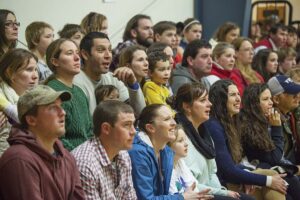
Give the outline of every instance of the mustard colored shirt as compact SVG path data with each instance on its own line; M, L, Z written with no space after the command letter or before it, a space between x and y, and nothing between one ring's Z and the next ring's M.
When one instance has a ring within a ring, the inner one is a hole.
M157 104L163 104L167 105L166 101L169 96L170 96L170 92L168 88L166 86L162 85L161 86L150 80L146 82L143 87L143 93L145 98L146 104L146 105Z

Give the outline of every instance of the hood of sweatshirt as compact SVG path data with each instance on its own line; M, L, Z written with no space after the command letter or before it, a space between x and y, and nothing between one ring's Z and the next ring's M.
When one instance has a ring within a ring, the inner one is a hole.
M10 145L10 146L17 145L21 144L26 146L29 149L37 154L44 159L50 161L50 162L59 159L60 156L64 157L65 152L64 148L61 142L57 139L55 142L54 146L55 152L58 156L54 156L43 148L42 146L37 140L35 135L29 131L21 128L22 127L17 126L13 126L10 133L9 137L7 140Z
M188 78L192 80L191 82L199 82L199 80L198 80L192 76L193 75L189 72L188 68L178 64L174 70L173 69L172 75L173 77L178 76L182 76Z

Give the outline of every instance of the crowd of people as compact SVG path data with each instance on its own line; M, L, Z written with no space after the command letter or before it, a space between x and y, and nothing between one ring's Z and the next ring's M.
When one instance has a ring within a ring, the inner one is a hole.
M233 22L227 22L220 26L209 41L202 38L203 27L200 21L194 18L188 18L183 22L161 21L153 24L150 15L136 14L128 22L123 33L123 41L113 48L107 30L109 24L106 15L92 12L85 16L79 24L66 24L58 33L59 39L54 40L55 29L47 22L35 21L26 27L25 35L28 49L17 48L19 23L14 12L0 8L0 200L18 199L47 200L149 199L222 200L296 200L300 199L300 42L296 28L275 22L266 30L261 31L261 24L253 23L249 37L240 37L240 27Z

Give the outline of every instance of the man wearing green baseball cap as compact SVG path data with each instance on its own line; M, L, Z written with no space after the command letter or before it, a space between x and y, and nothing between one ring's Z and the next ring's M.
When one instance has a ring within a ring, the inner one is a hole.
M79 173L74 159L58 139L61 136L65 133L65 112L61 106L63 101L67 101L71 99L71 94L65 91L57 92L47 86L39 85L34 88L27 91L20 97L17 105L18 109L18 116L20 121L20 125L13 127L10 133L8 140L10 146L4 153L0 159L0 199L5 200L9 200L16 199L21 200L25 199L38 200L45 199L50 200L85 199L79 177Z

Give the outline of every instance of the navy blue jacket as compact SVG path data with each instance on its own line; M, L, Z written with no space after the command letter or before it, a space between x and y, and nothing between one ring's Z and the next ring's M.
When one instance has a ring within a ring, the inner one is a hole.
M264 175L255 174L244 170L245 166L239 165L234 162L229 149L227 138L224 127L222 125L217 119L211 117L208 121L203 124L208 128L215 145L216 155L216 161L218 169L218 176L222 183L228 183L245 184L265 186L267 177Z
M260 161L260 165L258 165L258 167L267 168L277 165L280 163L283 157L284 139L282 134L282 130L281 126L272 126L270 129L270 135L272 140L273 140L275 147L275 149L271 151L267 151L258 149L247 143L247 141L244 142L244 150L250 162L251 161L256 159Z
M132 166L132 172L134 187L136 191L137 196L139 200L183 200L182 194L168 195L173 166L173 151L167 146L162 150L160 151L160 155L162 174L163 178L162 179L159 173L159 168L156 156L153 148L147 144L136 134L133 144L133 148L128 152L131 158Z

